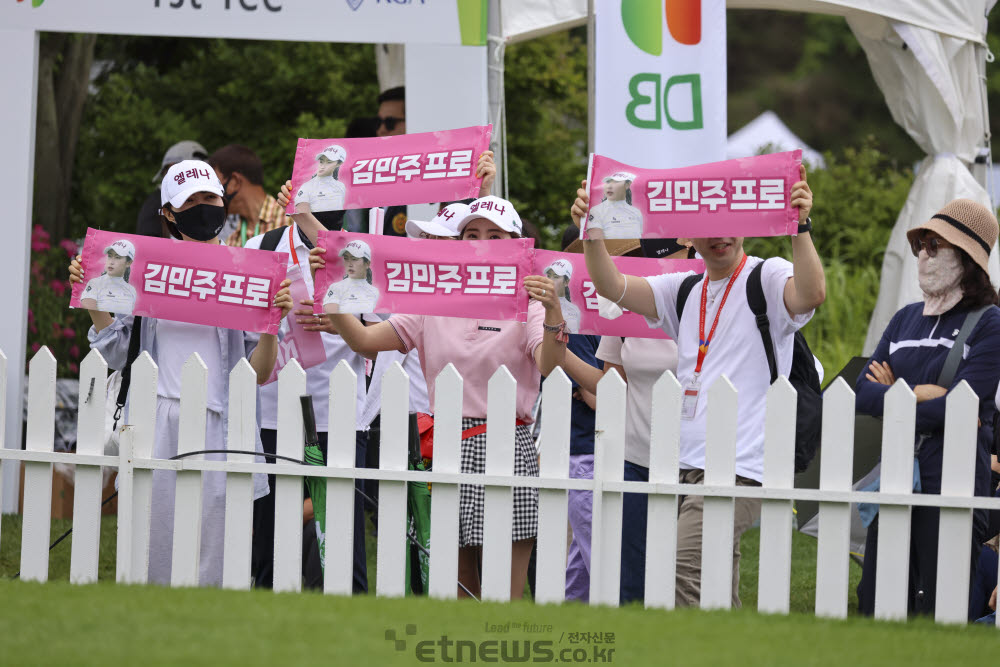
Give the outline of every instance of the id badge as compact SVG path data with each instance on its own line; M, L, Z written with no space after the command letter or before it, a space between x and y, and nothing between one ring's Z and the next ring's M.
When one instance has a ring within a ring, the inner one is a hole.
M695 416L698 399L700 391L700 379L696 376L685 386L683 390L681 410L681 418L688 421L693 420Z

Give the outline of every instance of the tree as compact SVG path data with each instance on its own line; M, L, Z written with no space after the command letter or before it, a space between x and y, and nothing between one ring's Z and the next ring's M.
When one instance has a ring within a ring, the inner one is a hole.
M45 33L40 40L35 161L35 175L34 220L57 239L63 238L68 231L71 194L74 175L74 164L83 112L88 98L88 89L97 36L88 34Z

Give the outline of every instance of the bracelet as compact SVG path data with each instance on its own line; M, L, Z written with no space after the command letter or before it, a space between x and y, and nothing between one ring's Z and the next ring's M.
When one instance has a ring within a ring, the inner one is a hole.
M616 305L620 305L620 303L624 297L627 291L628 282L627 279L627 275L624 280L624 286L623 291L619 299L614 302Z
M811 217L807 216L806 222L798 225L797 234L809 233L812 229Z
M568 336L565 331L565 320L556 325L549 325L543 322L543 330L551 333L555 333L557 342L566 343L568 342Z

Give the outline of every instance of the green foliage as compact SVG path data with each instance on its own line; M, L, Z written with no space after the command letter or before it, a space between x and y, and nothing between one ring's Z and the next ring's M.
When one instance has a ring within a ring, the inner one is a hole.
M587 78L586 33L580 29L555 34L509 46L506 52L506 94L508 130L508 148L507 163L510 198L523 218L537 225L542 235L544 247L559 250L562 231L570 223L569 210L580 182L586 176L587 154Z
M814 353L823 364L827 379L839 371L851 357L860 355L879 290L882 257L893 225L904 203L912 182L910 169L898 170L890 158L876 147L874 140L870 138L858 148L846 148L840 156L825 153L826 169L810 171L808 180L814 193L813 238L825 268L827 287L827 299L803 331ZM775 256L791 257L790 244L783 238L748 239L745 244L748 253L764 257Z

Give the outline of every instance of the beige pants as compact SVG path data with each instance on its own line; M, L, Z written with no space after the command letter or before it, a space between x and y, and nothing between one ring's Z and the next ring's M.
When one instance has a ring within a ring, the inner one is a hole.
M704 497L699 495L687 495L680 498L679 504L677 534L676 585L676 606L698 606L700 601L701 569ZM760 515L762 502L758 499L735 498L734 516L733 566L732 583L732 607L739 608L741 604L738 594L739 584L740 538ZM688 484L703 484L704 471L699 469L680 470L680 482ZM759 486L758 482L737 475L736 486Z

